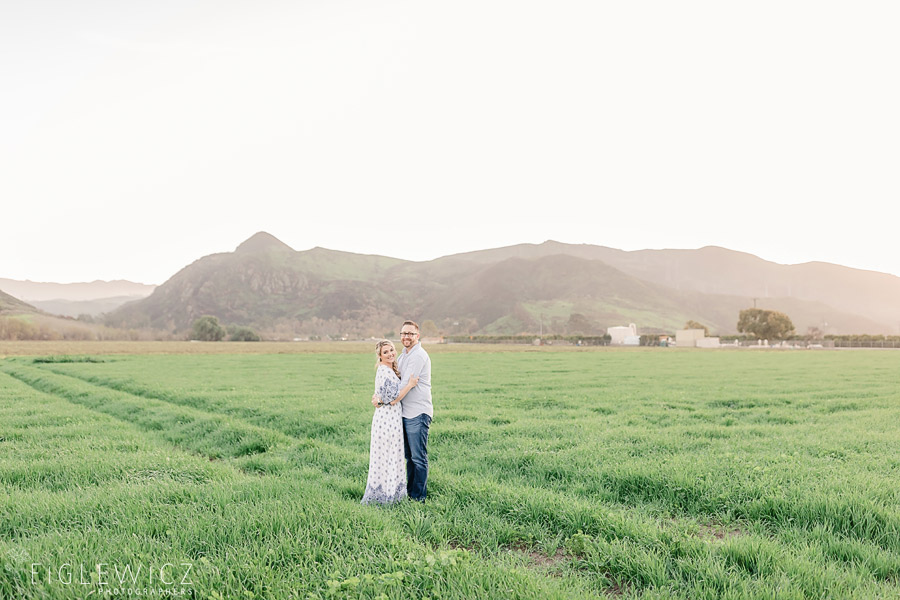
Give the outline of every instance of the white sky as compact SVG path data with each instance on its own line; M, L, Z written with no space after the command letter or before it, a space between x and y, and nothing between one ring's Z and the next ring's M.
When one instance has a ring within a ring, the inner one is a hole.
M422 260L459 252L551 239L634 250L719 245L785 264L819 260L900 275L896 209L900 196L900 2L887 1L602 1L457 0L453 2L348 0L234 1L10 0L0 7L0 277L61 282L120 279L159 284L201 255L231 250L258 230L268 231L299 251L315 246Z

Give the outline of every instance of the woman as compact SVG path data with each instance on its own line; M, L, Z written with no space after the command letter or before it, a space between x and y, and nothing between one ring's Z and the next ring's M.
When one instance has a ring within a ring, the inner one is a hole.
M377 363L375 385L375 394L380 397L379 405L376 409L372 421L369 470L366 488L362 503L392 504L407 496L403 433L400 402L403 398L418 382L418 377L413 377L404 389L399 389L400 375L396 359L397 354L393 343L388 340L382 340L376 344Z

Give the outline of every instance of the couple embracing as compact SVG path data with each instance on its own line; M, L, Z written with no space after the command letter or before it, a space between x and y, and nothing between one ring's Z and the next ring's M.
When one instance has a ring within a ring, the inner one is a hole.
M376 408L372 422L369 471L362 504L391 504L408 496L414 500L425 502L428 471L427 444L429 428L433 415L431 392L431 360L419 342L419 327L414 321L405 321L401 328L400 337L403 350L399 357L392 342L384 339L376 345L377 362L374 394L371 401Z

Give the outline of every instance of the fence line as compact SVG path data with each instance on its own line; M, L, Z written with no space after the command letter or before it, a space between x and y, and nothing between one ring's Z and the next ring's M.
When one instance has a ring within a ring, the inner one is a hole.
M890 340L831 340L833 347L842 348L900 348L900 341Z

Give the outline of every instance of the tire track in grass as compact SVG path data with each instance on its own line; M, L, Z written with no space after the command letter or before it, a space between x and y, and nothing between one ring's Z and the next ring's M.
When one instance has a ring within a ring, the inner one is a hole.
M235 469L199 459L195 452L173 451L171 445L148 436L138 427L120 427L120 420L57 396L40 391L0 369L0 484L7 492L17 489L27 492L39 490L64 492L106 485L115 481L198 484L209 481L213 473L234 475Z
M337 474L351 471L356 477L362 468L363 482L369 457L361 460L359 454L326 440L292 433L288 430L271 426L272 415L246 415L241 407L225 411L227 418L233 422L245 423L250 427L271 432L282 440L276 452L270 451L264 456L249 457L244 462L250 471L268 472L272 465L266 465L267 458L284 458L296 466L301 467L313 464L324 473ZM154 394L153 390L132 382L124 383L103 378L74 374L43 365L37 370L46 371L63 378L75 380L93 387L151 401L177 409L186 409L199 414L221 417L207 408L199 408L195 405L207 406L205 398L194 396L184 399L165 392Z
M154 433L173 445L198 453L212 459L231 458L241 471L259 474L273 474L292 466L298 468L313 466L321 482L333 487L346 496L357 493L360 476L364 482L367 460L342 447L319 440L291 436L275 429L259 426L229 415L217 415L208 411L144 396L139 396L89 382L81 378L43 368L18 363L3 365L3 371L39 391L51 394L131 424L147 432ZM352 479L343 476L348 472L353 474Z
M7 374L39 391L53 395L131 424L147 432L152 432L173 445L191 450L211 459L246 457L268 452L278 446L290 444L290 438L272 430L248 424L238 420L149 398L139 397L89 384L79 379L20 364L6 364L1 367Z
M269 431L281 439L277 449L272 449L267 452L241 458L241 470L262 473L271 473L283 470L287 465L296 468L300 476L314 478L338 491L345 497L361 497L364 489L368 457L326 440L293 434L288 431L271 427L271 415L242 415L243 408L226 411L227 417L232 422L246 423L248 427ZM210 417L224 418L209 410L194 405L208 406L207 399L201 396L179 397L165 391L155 393L150 388L130 381L126 382L99 377L72 373L67 370L54 368L52 362L36 367L26 366L34 371L45 372L63 381L69 380L79 383L84 387L152 402L161 409L168 406L171 411L187 410L194 414L204 414ZM256 424L254 420L264 421L267 425Z
M52 363L42 364L40 368L67 377L77 379L96 386L114 390L135 396L147 398L169 403L178 406L183 406L216 414L214 408L231 417L268 429L279 432L295 439L305 440L310 439L321 439L326 436L314 437L297 435L295 426L279 426L279 423L293 423L292 419L296 416L296 411L288 413L283 412L259 414L256 407L241 406L237 405L210 407L210 397L202 395L194 395L180 396L168 390L154 389L131 380L124 381L95 375L88 375L70 371ZM331 433L332 425L316 423L319 430L327 429Z

